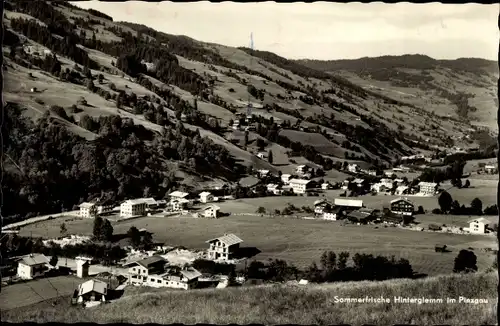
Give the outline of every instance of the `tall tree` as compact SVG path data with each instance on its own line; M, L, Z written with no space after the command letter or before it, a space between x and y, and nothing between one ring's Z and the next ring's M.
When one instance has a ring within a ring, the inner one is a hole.
M471 208L472 214L477 215L482 215L483 213L483 206L482 201L478 198L474 198L471 203Z
M100 240L101 240L102 234L103 220L100 216L96 216L98 217L95 217L93 227L93 234L95 239Z
M478 270L477 263L477 258L474 252L468 250L463 249L459 253L455 259L454 264L453 272L456 273L468 273L475 272Z
M443 213L447 213L450 211L453 201L452 197L451 196L448 192L444 191L444 193L443 191L438 199L438 203Z
M268 162L271 164L273 164L273 154L271 150L268 152Z
M104 219L102 228L101 229L101 240L107 241L111 241L112 240L113 232L114 231L112 226L108 219Z
M140 246L141 242L141 238L140 233L136 227L134 226L133 226L128 230L127 235L129 238L131 245L136 248L136 247Z

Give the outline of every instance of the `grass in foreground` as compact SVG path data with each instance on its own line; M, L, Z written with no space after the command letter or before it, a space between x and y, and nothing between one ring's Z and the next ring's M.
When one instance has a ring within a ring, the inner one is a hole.
M497 319L496 311L498 278L496 273L479 273L474 275L450 275L413 281L401 280L374 282L342 283L301 287L276 285L247 288L235 288L220 290L170 291L139 294L124 297L116 302L91 309L53 307L47 304L41 304L23 308L22 312L14 310L2 312L1 317L3 321L16 322L28 321L43 322L88 322L105 323L116 322L139 323L183 323L187 324L202 323L227 324L231 323L246 324L250 323L279 324L289 323L300 324L346 324L357 325L366 323L387 325L396 323L428 325L436 324L463 325L495 324ZM394 296L436 298L442 298L445 303L439 304L420 304L335 303L335 296L342 298L351 297L364 297L368 295L375 298L382 296L392 300ZM489 299L487 304L446 303L446 298L457 298L461 296L479 299Z

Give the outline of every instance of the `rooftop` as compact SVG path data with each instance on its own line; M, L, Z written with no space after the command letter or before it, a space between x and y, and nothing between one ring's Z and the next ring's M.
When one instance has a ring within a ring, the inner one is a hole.
M162 257L158 256L152 256L136 261L134 261L126 263L125 265L138 264L146 268L153 264L160 262L168 263L167 262L167 260Z
M85 202L79 205L80 208L90 208L96 205L93 203Z
M203 275L197 270L193 268L187 268L189 269L184 269L180 271L181 274L189 280L191 280L199 277Z
M20 263L30 266L42 264L48 264L49 262L49 260L45 255L41 254L33 254L22 257L19 262Z
M129 204L133 205L146 203L147 202L143 199L129 199L122 203L123 204Z
M183 192L179 191L175 191L173 192L168 196L180 198L183 198L189 195L190 194Z
M216 210L220 210L220 207L216 205L215 205L211 204L213 205L209 205L205 207L204 206L204 210L210 209L211 208Z
M396 202L403 201L404 201L413 205L413 202L412 202L406 198L399 197L401 198L397 198L393 200L390 202L391 204Z
M290 179L289 182L292 183L299 184L303 184L305 185L311 182L310 180L300 179Z
M81 295L94 291L101 294L106 294L108 285L107 284L107 283L102 281L93 279L83 283L79 285L79 295Z
M212 194L209 192L203 191L205 192L200 193L199 196L202 197L207 196Z
M206 243L208 243L218 240L223 243L229 246L243 242L243 240L233 234L224 234L226 235L216 238L206 241Z

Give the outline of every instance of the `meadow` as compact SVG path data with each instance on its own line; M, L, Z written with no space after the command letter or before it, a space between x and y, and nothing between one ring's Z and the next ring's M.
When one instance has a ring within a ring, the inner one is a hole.
M284 216L260 216L255 214L257 205L278 208L286 207L286 200L280 207L268 197L261 200L249 199L230 201L220 204L223 212L233 211L231 215L217 219L178 217L165 217L153 216L118 222L112 222L115 234L125 234L130 227L145 228L152 231L154 240L174 246L182 246L192 249L207 249L206 240L228 233L234 233L244 240L243 247L257 247L261 252L253 259L264 260L271 258L283 259L303 268L318 260L323 251L330 250L335 252L348 251L352 254L361 253L389 256L408 259L416 272L434 275L452 272L454 259L460 249L476 248L475 252L478 257L478 265L481 270L491 267L494 256L479 249L483 247L497 247L492 237L477 235L461 235L404 230L395 227L352 225L337 221L310 220ZM64 221L70 234L92 234L93 219L61 218L42 222L21 229L20 234L47 237L57 237L60 233L60 224ZM447 244L452 253L436 253L433 248L437 244ZM294 197L287 200L297 206L306 205L306 197ZM244 211L255 215L240 215ZM310 205L314 198L308 198ZM237 207L241 213L235 213Z
M55 307L46 302L9 311L1 311L2 321L14 322L31 321L40 323L47 322L73 323L78 322L111 323L155 323L164 324L175 323L192 324L199 323L222 324L315 324L322 325L345 324L355 325L368 324L390 325L394 324L443 325L492 325L497 323L497 293L498 275L494 273L479 273L471 275L452 275L416 280L395 280L379 282L335 283L331 284L309 285L304 287L288 285L273 285L215 290L171 291L167 290L133 295L127 295L127 290L124 297L112 303L91 309L81 309L69 306L65 301ZM423 304L411 303L403 304L394 302L394 296L434 299L442 299L444 303ZM367 297L391 299L391 303L352 303L338 302L335 298L362 298ZM458 303L458 296L486 299L488 303L472 304ZM457 299L457 303L447 303L447 298Z

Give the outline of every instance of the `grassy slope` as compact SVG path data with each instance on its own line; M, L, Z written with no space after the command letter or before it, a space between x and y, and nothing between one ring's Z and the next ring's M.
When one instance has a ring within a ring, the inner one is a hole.
M169 290L130 295L110 304L91 309L61 308L66 302L54 307L47 303L22 308L22 312L14 310L2 312L2 320L16 322L24 321L47 322L89 322L104 323L115 322L138 323L182 323L187 324L202 323L225 324L233 323L242 324L256 323L267 324L349 324L353 325L370 324L388 325L393 324L409 324L430 325L434 324L465 325L495 324L497 319L496 311L498 275L494 273L479 273L474 275L452 275L413 281L399 280L376 282L342 283L323 285L310 285L302 288L294 286L262 286L249 288L216 290L202 290L186 292ZM335 295L339 298L362 298L368 296L375 298L388 298L393 300L394 296L434 299L443 299L445 303L422 304L374 303L345 303L335 302ZM446 303L446 299L460 297L488 299L488 303L482 304Z

